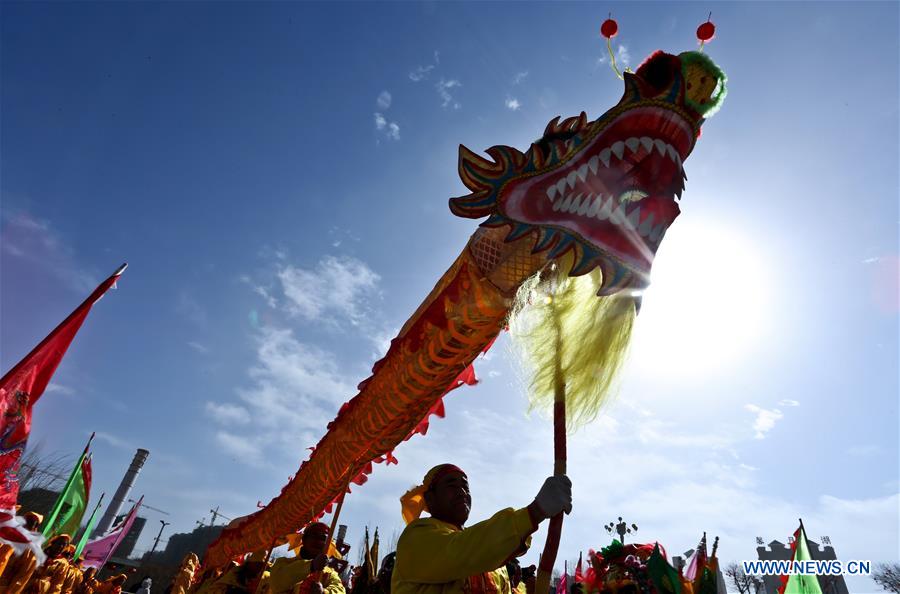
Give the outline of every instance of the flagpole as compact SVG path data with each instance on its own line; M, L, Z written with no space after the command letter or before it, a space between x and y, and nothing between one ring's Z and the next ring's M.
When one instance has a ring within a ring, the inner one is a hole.
M65 327L74 318L82 312L83 308L92 306L112 285L127 267L127 262L118 268L114 274L96 288L87 299L86 299L56 327L27 355L0 379L0 384L4 383L18 372L23 365L30 362L31 357L40 351L51 339L55 338L58 331Z
M98 567L97 571L98 575L102 569L112 556L124 538L126 531L124 526L128 524L128 520L132 515L136 515L144 497L143 494L136 503L125 519L117 537L109 551L104 559L103 563ZM130 532L130 525L129 530Z
M91 444L96 432L92 432L86 445L71 473L66 483L64 488L58 497L53 507L49 517L43 528L42 532L45 537L50 538L54 529L54 524L61 510L63 503L68 496L76 475L81 469L85 458L89 450Z
M102 493L90 517L85 529L80 538L77 544L73 559L77 559L87 543L88 538L93 527L93 523L97 512L101 506L106 493Z

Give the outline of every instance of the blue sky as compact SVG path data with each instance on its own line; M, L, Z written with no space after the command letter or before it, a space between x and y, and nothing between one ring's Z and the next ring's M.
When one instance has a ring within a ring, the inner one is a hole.
M2 218L0 359L7 370L124 260L131 264L116 290L96 306L35 412L32 442L75 453L94 429L96 488L111 494L137 446L152 452L134 493L170 513L171 530L186 531L218 504L227 516L245 515L277 493L386 345L457 255L475 226L448 213L446 198L466 193L455 172L459 142L478 152L496 143L525 148L555 115L602 115L622 94L596 31L610 9L619 22L618 59L633 66L657 47L676 53L694 47L694 30L711 9L719 34L706 51L729 73L730 94L721 112L711 119L685 167L689 178L680 216L660 250L619 397L598 421L571 437L570 471L575 487L575 511L564 532L561 555L603 546L610 539L601 526L621 514L638 525L641 540L659 539L675 554L694 546L702 530L721 536L720 556L729 561L755 557L755 536L785 541L802 516L811 536L829 535L842 559L897 559L898 523L898 4L860 3L321 3L5 3L0 5ZM505 339L476 367L483 382L447 397L447 418L396 451L400 466L380 469L348 499L344 512L354 543L366 522L388 534L401 526L397 497L435 463L454 460L470 472L476 520L508 505L527 505L552 467L549 422L528 407ZM854 591L875 590L863 579Z

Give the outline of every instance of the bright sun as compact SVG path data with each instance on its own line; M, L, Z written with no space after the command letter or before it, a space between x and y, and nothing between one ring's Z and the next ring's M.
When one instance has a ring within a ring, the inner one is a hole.
M676 221L666 235L653 266L652 284L645 293L642 310L636 323L632 355L633 362L672 375L704 376L725 370L736 363L761 337L768 314L768 288L764 259L760 251L737 231L718 221Z

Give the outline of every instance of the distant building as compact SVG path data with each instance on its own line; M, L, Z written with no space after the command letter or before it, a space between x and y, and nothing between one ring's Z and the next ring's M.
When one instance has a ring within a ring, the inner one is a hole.
M159 565L178 565L190 551L202 558L210 544L220 535L224 528L221 524L216 526L201 526L189 533L177 533L169 537L165 550L144 556L145 563L151 563Z
M794 557L791 547L775 540L769 543L768 548L762 546L756 547L759 560L790 560ZM824 576L816 576L823 594L850 594L843 576ZM818 543L808 539L810 554L813 560L837 560L836 554L832 546L827 546L822 549ZM761 576L767 593L776 593L781 584L779 576Z
M43 488L32 488L18 494L17 503L22 506L22 513L29 511L33 511L47 517L61 492Z
M128 532L117 547L114 553L115 557L122 559L126 559L130 557L146 523L146 519L142 517L137 516ZM115 517L114 526L123 521L127 516L124 515Z

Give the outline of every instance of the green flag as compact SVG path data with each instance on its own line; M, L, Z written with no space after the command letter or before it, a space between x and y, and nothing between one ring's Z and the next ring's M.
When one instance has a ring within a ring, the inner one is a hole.
M90 517L86 527L77 544L73 559L77 559L88 541L89 536L92 532L97 521L97 513L102 503L105 493L102 493Z
M657 591L661 594L681 594L681 583L678 573L666 560L661 553L657 542L652 553L647 562L647 569Z
M61 534L66 534L73 536L78 530L82 519L87 507L91 482L91 459L85 451L81 456L42 529L43 535L48 539Z
M816 575L795 575L789 576L782 594L823 594ZM795 534L795 541L796 545L793 560L798 561L807 561L812 560L805 532L801 521L800 527Z
M705 567L700 579L698 594L717 594L718 589L717 582L717 573L713 571L708 567Z

